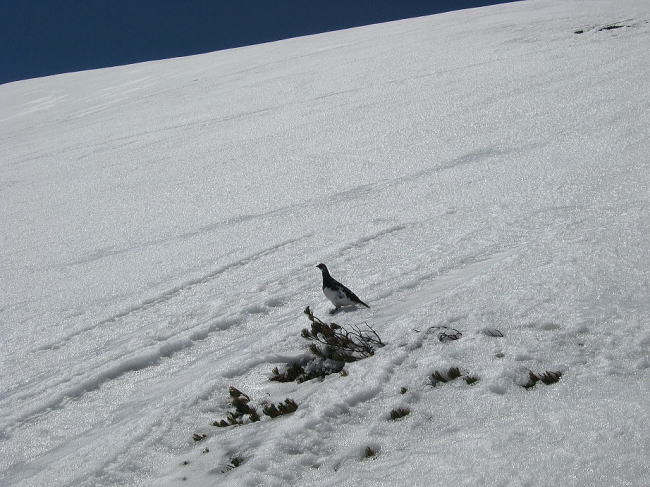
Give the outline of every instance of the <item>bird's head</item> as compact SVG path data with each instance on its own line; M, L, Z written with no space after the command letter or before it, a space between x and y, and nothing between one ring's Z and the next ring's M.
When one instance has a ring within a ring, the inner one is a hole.
M321 263L316 266L316 267L320 269L322 271L327 272L327 266L326 268L325 264Z

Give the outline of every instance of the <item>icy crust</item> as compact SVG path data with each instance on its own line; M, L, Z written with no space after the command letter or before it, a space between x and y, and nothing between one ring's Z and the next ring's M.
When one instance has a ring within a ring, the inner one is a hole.
M9 486L172 485L488 485L649 486L650 322L649 166L650 5L643 0L583 1L531 0L307 37L211 54L7 84L0 87L0 270L0 484ZM326 320L329 306L321 292L320 261L351 286L372 308L338 313L340 325L372 325L386 346L321 378L300 383L271 381L272 370L307 358L305 305ZM227 427L213 426L232 409L231 385L248 395L261 419ZM285 404L289 398L298 406L274 417L263 414L263 406Z

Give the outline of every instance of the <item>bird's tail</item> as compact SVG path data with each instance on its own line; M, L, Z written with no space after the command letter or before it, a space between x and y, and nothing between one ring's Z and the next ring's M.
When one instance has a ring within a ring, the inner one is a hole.
M359 304L367 308L370 308L370 306L364 302L360 300L358 300L358 304Z

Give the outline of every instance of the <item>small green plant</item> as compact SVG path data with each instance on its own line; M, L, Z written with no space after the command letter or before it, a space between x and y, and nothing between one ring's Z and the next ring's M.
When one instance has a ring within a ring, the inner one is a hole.
M408 390L409 389L405 387L401 387L400 390L400 394L406 394L406 393Z
M263 413L269 417L274 418L278 416L292 413L296 411L298 407L297 403L288 397L283 403L273 404L268 405L263 408Z
M195 442L199 442L207 438L207 435L205 434L195 434L197 433L193 434L192 438Z
M333 373L339 372L343 374L343 368L346 363L330 361L326 362L318 357L312 357L288 364L281 370L276 366L272 371L271 381L284 382L296 382L300 383L317 378L321 379Z
M250 397L236 388L231 386L229 389L229 393L234 411L229 412L227 415L226 420L222 420L213 422L213 426L224 427L244 424L245 417L248 416L250 422L255 422L261 419L256 409L249 405Z
M434 371L431 376L432 385L436 386L439 383L445 383L449 382L458 378L462 375L458 367L452 367L446 372Z
M392 420L396 420L406 416L410 414L410 409L406 408L396 408L398 409L393 409L390 413L390 419Z
M270 380L280 382L302 382L316 377L310 376L306 373L305 367L306 363L295 362L286 365L281 372L278 367L274 367Z
M309 355L302 359L287 364L281 368L276 367L272 370L271 381L284 382L303 382L317 378L322 378L334 373L339 373L343 376L348 375L344 368L345 364L373 356L377 348L385 345L373 328L368 325L364 328L352 324L349 329L335 323L326 323L315 316L308 306L304 311L311 323L310 328L306 328L301 331L301 336L310 342L309 347Z
M468 385L472 385L479 381L479 377L467 374L463 374L458 367L452 367L445 371L434 371L431 375L431 385L435 387L440 384L450 382L461 377Z
M249 396L234 387L230 387L229 392L234 411L228 412L226 419L213 422L213 426L224 427L245 424L247 415L249 422L256 422L262 420L256 408L250 405L251 400ZM287 398L284 402L276 404L269 404L262 406L263 414L272 418L282 415L291 413L298 409L298 405L294 400ZM199 442L202 438L195 434L193 439ZM205 453L209 450L206 449Z
M369 446L367 446L365 450L364 457L365 458L372 458L376 456L376 451Z
M558 382L562 376L562 372L558 371L554 372L550 371L547 371L541 374L536 374L529 370L529 379L522 387L529 389L535 386L538 382L542 382L543 384L548 385Z
M229 464L221 471L221 473L225 473L238 467L242 465L245 461L244 457L236 456L231 459Z

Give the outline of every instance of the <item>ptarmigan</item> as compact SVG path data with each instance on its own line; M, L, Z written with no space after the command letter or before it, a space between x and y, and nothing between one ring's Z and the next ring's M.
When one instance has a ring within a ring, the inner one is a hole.
M323 283L323 291L325 295L334 305L336 308L329 313L336 313L341 307L346 307L356 305L362 305L369 309L369 306L358 298L352 291L342 284L332 278L325 264L320 263L316 266L322 271Z

